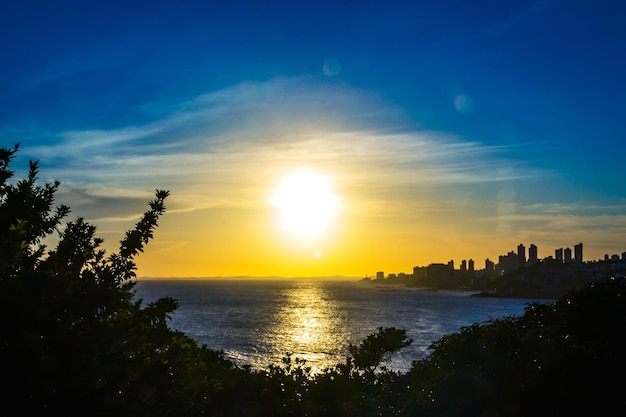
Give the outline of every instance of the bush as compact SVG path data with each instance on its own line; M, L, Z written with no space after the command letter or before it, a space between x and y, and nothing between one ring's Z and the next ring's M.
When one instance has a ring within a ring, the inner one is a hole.
M434 350L429 357L415 364L407 377L407 385L414 387L405 394L405 406L413 413L441 416L477 415L502 416L555 415L626 411L625 384L620 377L626 370L626 343L621 331L626 327L626 285L624 279L611 279L592 283L578 290L571 290L553 303L531 303L521 317L508 317L466 327L459 332L444 336L430 347Z
M20 145L15 145L12 149L0 148L0 324L0 356L3 360L3 404L6 408L41 415L183 415L205 408L215 387L210 374L233 367L217 353L209 351L181 333L167 328L168 317L177 307L177 301L166 297L143 306L141 300L134 299L135 257L152 237L159 217L164 211L168 191L157 190L155 199L149 202L149 209L121 242L119 252L107 255L99 246L103 241L95 236L96 228L80 218L61 224L70 211L64 204L53 209L54 197L60 182L37 185L38 163L31 161L27 178L9 184L13 174L9 166ZM58 233L59 239L55 249L48 250L42 242L53 233Z
M126 233L117 253L106 254L95 234L96 228L80 218L61 224L70 211L66 205L52 207L59 182L37 185L38 162L30 162L27 178L11 183L10 163L19 147L0 148L0 349L4 382L1 399L6 410L18 410L22 414L80 416L393 416L404 415L453 416L499 416L560 415L588 413L625 413L626 405L622 375L626 372L626 342L622 332L626 325L626 285L623 278L602 281L568 292L554 303L531 303L521 315L474 324L433 342L431 354L402 375L383 366L393 352L411 343L403 329L381 328L357 346L349 346L346 361L313 375L305 362L287 355L282 365L259 370L236 366L217 352L168 327L168 320L179 304L169 296L147 304L134 297L135 257L153 237L158 218L164 213L168 191L156 190L155 197L133 230ZM55 248L48 250L43 242L55 232L59 238Z

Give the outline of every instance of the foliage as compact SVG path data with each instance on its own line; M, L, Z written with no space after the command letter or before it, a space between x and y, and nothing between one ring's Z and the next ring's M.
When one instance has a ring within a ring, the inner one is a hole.
M234 365L223 355L168 327L168 321L179 304L169 296L147 304L134 297L135 258L153 236L159 218L164 212L168 192L159 190L136 226L123 237L118 253L107 254L100 247L102 240L95 236L96 228L80 218L61 224L70 211L66 205L52 206L59 183L37 185L38 162L30 162L27 178L11 183L10 162L18 150L17 146L0 149L0 346L4 384L1 398L5 408L25 414L79 416L401 416L506 416L624 413L626 405L622 375L626 372L626 342L621 334L626 325L626 284L623 278L595 282L581 289L571 290L553 303L530 303L523 314L474 324L433 342L430 356L414 363L409 372L397 373L383 366L392 353L411 343L403 329L381 328L357 346L349 345L346 360L314 374L304 361L286 354L282 364L259 370ZM43 244L57 232L59 242L50 250Z
M407 338L405 329L387 328L380 327L377 333L370 335L364 339L360 346L349 345L349 351L351 356L357 369L362 370L368 374L372 374L381 362L388 362L390 359L390 354L402 348L411 344L412 340Z
M620 329L626 328L626 282L622 279L610 279L592 283L581 289L569 291L554 303L531 303L521 317L508 317L466 327L457 333L446 335L432 345L433 352L427 359L415 364L408 376L409 384L421 388L406 393L407 409L415 413L440 416L457 415L495 415L499 416L556 415L579 414L584 411L626 411L625 383L616 377L626 372L625 342Z
M1 314L0 355L3 359L3 375L6 383L3 398L5 407L43 415L136 415L141 414L168 415L175 410L188 412L205 407L208 395L213 390L206 361L225 369L232 366L217 353L208 351L184 335L168 328L167 319L177 306L177 301L166 297L143 306L141 300L134 299L135 257L152 237L159 217L164 211L168 191L157 190L155 198L134 228L121 240L119 253L106 254L100 247L102 240L94 236L96 228L79 217L62 225L61 221L70 211L65 204L52 208L59 183L37 185L38 163L30 161L27 178L10 183L13 174L9 166L20 145L0 149L0 298ZM58 245L49 251L43 242L58 232Z

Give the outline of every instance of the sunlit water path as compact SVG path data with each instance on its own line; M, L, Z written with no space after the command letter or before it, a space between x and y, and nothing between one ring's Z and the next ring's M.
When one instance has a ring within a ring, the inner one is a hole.
M228 357L241 365L247 364L260 369L271 363L278 364L287 352L304 360L316 370L344 361L349 343L357 344L379 327L405 328L413 343L393 356L389 368L406 371L413 361L427 356L429 345L444 335L458 331L461 327L499 317L523 314L524 307L534 300L469 297L469 293L421 290L395 286L378 286L352 281L278 280L263 281L215 280L178 280L139 280L136 287L137 295L146 302L165 296L176 298L180 306L173 314L170 327L181 331L213 349L223 350Z

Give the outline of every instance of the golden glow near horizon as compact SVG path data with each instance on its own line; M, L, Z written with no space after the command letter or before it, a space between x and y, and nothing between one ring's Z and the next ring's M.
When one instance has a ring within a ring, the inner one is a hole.
M2 74L6 83L2 129L6 146L22 143L13 165L18 180L28 170L28 160L40 161L40 183L58 180L62 184L54 201L72 208L68 221L80 216L95 226L110 254L143 214L155 188L170 191L165 213L144 252L136 257L138 277L335 276L361 277L378 273L410 273L415 266L473 259L477 269L522 245L537 244L539 257L553 256L555 249L583 242L586 261L626 251L626 188L623 183L623 155L626 143L617 139L624 130L622 95L604 92L623 91L626 79L615 76L623 68L622 40L626 27L613 2L508 2L492 2L472 13L488 18L452 24L445 13L414 1L393 6L334 7L337 18L328 21L325 7L305 13L290 7L263 14L253 8L226 8L218 13L189 13L189 19L159 18L170 9L156 6L128 16L147 31L104 26L84 31L85 41L67 45L64 31L49 31L47 21L71 15L77 33L91 25L88 8L56 7L34 16L23 1L0 16L17 30L14 42L4 43ZM304 167L324 178L290 178L289 173ZM145 60L136 60L133 50L151 50L156 43L160 50ZM429 25L413 25L405 18L419 13ZM535 31L538 22L554 25L555 31ZM498 57L485 54L496 42L500 45ZM582 48L552 48L565 40ZM234 34L233 25L253 19L259 24L239 26ZM580 32L580 21L600 30ZM507 62L507 77L501 77L499 62ZM584 82L554 82L562 75ZM524 43L512 38L517 32L528 35ZM363 59L364 44L375 59ZM415 43L427 35L439 41ZM563 20L552 18L566 8ZM212 60L208 69L206 57L229 57ZM347 28L360 36L344 36ZM383 26L370 30L374 19ZM324 27L311 36L310 27ZM159 42L174 35L177 42ZM376 41L382 32L387 42Z
M544 202L534 194L545 188L546 173L500 155L500 148L468 141L452 134L409 126L404 130L390 129L402 117L395 108L355 89L320 84L306 79L282 79L259 83L246 83L196 98L185 117L175 113L158 124L107 131L68 132L62 144L40 150L45 155L74 156L79 166L61 166L49 174L65 183L59 201L69 202L73 212L95 222L108 250L115 251L119 241L141 215L154 187L171 191L153 240L136 259L138 277L196 277L271 276L300 277L341 276L360 277L377 273L411 273L413 267L472 258L480 269L488 257L494 261L521 243L538 245L540 256L550 256L556 248L584 242L586 259L600 259L607 247L621 248L626 222L622 207ZM187 139L182 148L161 147L158 152L145 154L133 145L148 135L158 137L165 146L173 133ZM246 118L246 123L222 125L218 116L224 113ZM104 159L116 143L125 143L124 151ZM329 113L328 102L343 104Z

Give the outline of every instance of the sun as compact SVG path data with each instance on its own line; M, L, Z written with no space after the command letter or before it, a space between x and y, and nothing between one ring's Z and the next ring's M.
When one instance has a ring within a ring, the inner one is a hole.
M302 240L310 240L320 237L329 231L340 208L340 199L333 191L328 177L315 171L301 169L290 173L284 176L276 188L271 191L270 204L276 208L279 216L279 222L281 229L289 235Z

